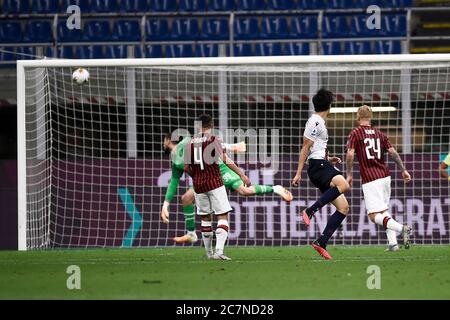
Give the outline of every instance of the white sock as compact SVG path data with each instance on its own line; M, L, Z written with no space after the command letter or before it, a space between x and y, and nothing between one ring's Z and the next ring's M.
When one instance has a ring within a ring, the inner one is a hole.
M402 225L396 221L386 212L384 212L384 213L376 215L374 220L377 225L383 226L387 229L392 230L398 232L402 232L403 228L403 225Z
M202 237L206 252L207 256L212 256L213 252L212 245L213 235L212 226L212 222L210 221L202 221L201 223Z
M229 224L227 220L219 220L217 225L216 232L216 253L219 254L223 254L225 244L228 237Z
M393 246L398 244L397 239L397 233L395 231L388 229L387 228L386 232L388 240L389 245Z

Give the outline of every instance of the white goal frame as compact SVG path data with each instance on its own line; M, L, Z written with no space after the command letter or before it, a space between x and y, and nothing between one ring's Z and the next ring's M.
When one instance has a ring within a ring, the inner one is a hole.
M25 69L30 68L70 67L74 68L79 67L110 67L119 66L123 67L130 66L136 67L161 66L236 65L247 65L270 64L276 65L289 64L300 64L347 63L403 63L426 62L450 62L450 54L425 54L421 55L403 54L398 55L360 55L348 56L344 55L334 56L284 56L262 57L229 57L207 58L183 58L161 59L115 59L81 60L35 60L17 61L17 106L18 172L18 250L23 251L27 251L26 241L27 229L26 158L26 138L25 134L26 116L26 98ZM402 99L403 103L410 103L410 99Z

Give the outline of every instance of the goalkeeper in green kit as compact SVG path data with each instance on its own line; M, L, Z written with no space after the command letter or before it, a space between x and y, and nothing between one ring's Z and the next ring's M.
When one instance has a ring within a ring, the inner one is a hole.
M169 134L164 137L164 143L163 147L165 151L171 154L172 164L172 174L169 185L166 192L165 199L161 212L161 218L164 223L169 224L169 205L176 193L180 179L184 172L184 151L186 144L190 141L191 137L186 137L177 143L171 140L171 135ZM293 198L292 194L288 190L281 186L259 185L250 186L248 177L244 175L239 176L220 160L219 165L223 181L226 188L237 192L242 196L250 196L268 193L274 193L282 197L285 201L290 202ZM173 238L176 243L193 243L198 240L195 229L195 211L194 204L195 200L192 186L185 192L181 198L181 203L184 213L187 232L185 235ZM223 148L234 153L239 153L247 151L244 142L236 144L223 144Z

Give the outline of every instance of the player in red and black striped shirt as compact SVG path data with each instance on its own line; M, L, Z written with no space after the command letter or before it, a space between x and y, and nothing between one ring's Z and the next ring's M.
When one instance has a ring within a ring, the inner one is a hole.
M223 252L229 229L228 214L232 209L229 203L227 193L223 183L218 161L220 159L241 178L245 185L250 185L250 181L247 177L226 154L222 148L222 143L219 138L211 134L211 130L213 127L213 121L210 115L201 115L198 120L202 124L201 132L197 133L186 146L185 153L185 171L193 178L194 195L197 208L197 214L201 216L202 222L202 238L204 243L208 258L220 260L230 260ZM212 213L218 217L218 221L216 231L216 249L214 254L212 250Z
M352 173L353 169L354 155L357 155L360 166L360 170L362 181L362 185L367 212L371 221L386 228L389 244L388 251L397 251L399 248L397 242L397 232L402 233L404 241L405 247L409 248L409 234L412 228L400 224L392 218L388 211L391 191L390 187L391 181L389 170L384 160L384 155L386 150L392 158L402 170L402 175L405 183L409 183L412 179L395 148L391 144L387 136L378 129L371 126L372 111L369 106L364 105L358 109L357 120L360 126L352 131L349 136L347 146L347 180L351 186L353 179Z

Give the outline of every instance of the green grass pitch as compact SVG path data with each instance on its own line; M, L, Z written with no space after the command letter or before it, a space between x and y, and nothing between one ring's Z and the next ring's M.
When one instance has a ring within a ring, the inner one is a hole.
M329 246L333 261L323 261L310 246L292 247L249 247L227 248L226 252L234 261L207 261L202 247L140 249L63 250L32 252L0 252L0 299L366 299L450 299L450 246L422 246L418 245L398 252L384 252L384 246ZM69 265L78 265L81 270L81 290L68 290L66 284L69 276L66 272ZM367 285L368 275L367 268L372 265L379 266L381 273L381 289L368 290Z

